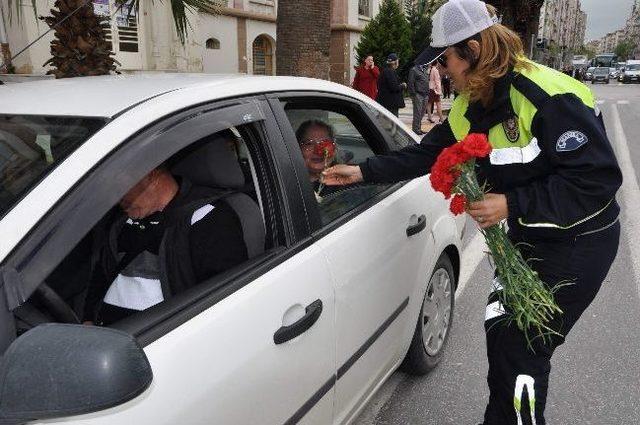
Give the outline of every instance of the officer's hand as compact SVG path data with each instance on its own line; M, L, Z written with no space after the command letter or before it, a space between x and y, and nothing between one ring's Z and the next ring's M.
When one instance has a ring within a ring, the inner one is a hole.
M323 171L323 183L331 186L334 185L345 185L357 183L363 181L362 173L359 166L339 164L329 168Z
M507 200L505 195L500 194L489 193L485 195L484 200L478 202L474 202L470 204L467 212L471 215L474 220L478 223L480 228L486 228L498 223L507 218L508 214Z

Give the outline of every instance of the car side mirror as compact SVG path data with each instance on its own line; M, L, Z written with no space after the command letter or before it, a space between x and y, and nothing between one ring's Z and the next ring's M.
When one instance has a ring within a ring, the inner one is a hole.
M51 323L38 326L22 335L11 344L5 353L0 364L0 423L21 423L38 419L59 418L99 411L121 404L138 396L150 386L153 376L150 364L143 350L131 335L113 329L90 326Z

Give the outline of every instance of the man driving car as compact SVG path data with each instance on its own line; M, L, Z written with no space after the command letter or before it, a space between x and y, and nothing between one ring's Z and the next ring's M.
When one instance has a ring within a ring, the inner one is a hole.
M248 256L240 220L234 211L225 201L223 192L209 188L192 185L185 177L174 177L165 166L160 166L149 173L126 193L119 203L119 208L98 227L93 252L95 265L86 299L83 319L86 324L109 325L134 313L151 307L205 280L246 260Z

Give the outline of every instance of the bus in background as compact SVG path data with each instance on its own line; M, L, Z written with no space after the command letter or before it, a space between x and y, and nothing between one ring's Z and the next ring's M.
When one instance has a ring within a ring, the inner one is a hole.
M616 67L617 63L617 55L614 53L604 53L596 55L592 60L590 65L593 67L610 67L608 68Z

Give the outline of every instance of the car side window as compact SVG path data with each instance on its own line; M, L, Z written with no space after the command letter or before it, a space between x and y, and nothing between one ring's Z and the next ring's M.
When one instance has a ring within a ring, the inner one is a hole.
M221 286L219 276L258 259L269 251L285 244L273 197L273 185L264 174L264 153L257 142L263 132L257 124L246 124L216 132L193 142L161 163L147 166L139 172L146 174L131 186L116 182L109 192L117 191L119 200L105 209L102 218L62 260L43 282L71 308L65 312L47 309L46 292L38 291L23 305L16 309L17 335L41 323L67 321L74 316L85 323L117 327L124 318L130 323L140 323L152 316L137 316L143 311L152 309L161 315L166 301L193 300L208 291L207 286Z
M347 186L328 186L323 183L322 170L337 164L358 164L375 155L374 147L382 144L381 140L374 140L376 133L372 132L370 123L364 114L359 114L356 108L325 106L311 107L308 102L284 101L286 114L293 129L302 159L306 168L308 181L314 192L323 226L328 224L358 207L389 187L391 185L362 184ZM369 131L365 130L368 124Z
M399 126L399 125L379 110L369 105L369 109L380 125L388 134L392 143L392 150L398 150L417 143Z

